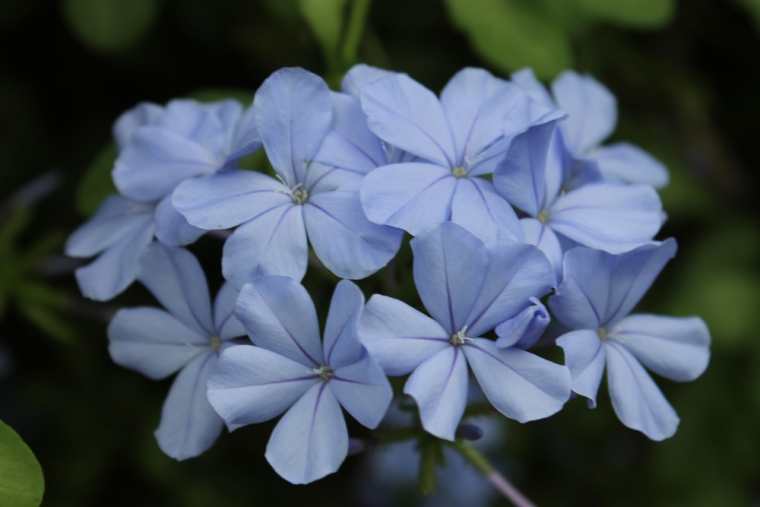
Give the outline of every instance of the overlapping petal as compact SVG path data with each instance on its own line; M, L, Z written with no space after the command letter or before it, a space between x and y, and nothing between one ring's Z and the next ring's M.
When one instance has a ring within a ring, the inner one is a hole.
M364 302L364 298L360 289L353 283L343 279L336 287L331 300L324 332L323 348L326 362L334 368L355 363L365 354L359 338L359 330Z
M609 181L618 181L629 183L650 185L656 188L664 187L668 182L669 176L665 166L649 154L637 146L625 142L621 142L597 148L589 154L590 158L596 162L605 179Z
M393 397L393 391L383 370L366 352L358 361L336 369L334 378L329 382L329 387L343 408L364 426L373 429L378 426L386 413Z
M548 311L545 307L536 297L530 299L530 305L515 316L503 322L496 327L495 331L497 335L496 345L501 348L506 348L514 346L524 349L529 349L538 342L549 324L551 319Z
M565 363L572 375L572 391L588 398L591 408L596 407L596 397L604 371L606 360L605 348L595 330L585 330L570 331L557 339L557 344L563 349L565 356Z

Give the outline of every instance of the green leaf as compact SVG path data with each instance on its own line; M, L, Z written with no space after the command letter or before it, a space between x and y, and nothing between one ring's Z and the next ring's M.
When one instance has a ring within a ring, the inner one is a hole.
M44 480L42 470L33 453L29 448L12 428L0 421L0 505L12 507L38 507L41 503L44 491Z
M6 215L5 220L0 227L0 255L5 256L12 255L15 249L15 243L19 236L30 223L32 215L27 207L15 207L9 215Z
M517 0L447 0L448 12L454 24L468 36L471 44L483 58L503 72L509 72L527 66L531 66L539 77L551 77L561 70L570 66L572 61L571 52L567 35L558 24L547 22L547 15L538 3L530 3Z
M340 41L343 21L343 15L346 3L346 0L300 0L300 8L303 16L309 24L321 46L324 55L329 67L335 68L338 63L338 49Z
M112 179L111 174L117 154L115 143L109 143L106 147L99 152L88 169L77 190L77 208L82 215L88 216L94 213L103 200L109 195L116 192Z
M105 52L113 52L128 49L138 43L150 29L158 13L157 0L65 0L63 4L63 14L70 27L82 42L94 49Z
M580 8L590 15L600 20L627 26L642 28L660 28L666 25L672 18L675 11L675 0L576 0Z

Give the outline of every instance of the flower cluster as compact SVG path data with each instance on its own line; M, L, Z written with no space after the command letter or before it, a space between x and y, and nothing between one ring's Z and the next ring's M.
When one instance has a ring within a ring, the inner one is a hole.
M665 218L656 188L667 183L667 170L644 151L628 143L600 146L616 126L616 101L607 89L590 77L565 71L547 91L528 69L502 80L483 70L467 68L457 73L438 96L406 75L357 64L345 77L340 92L331 91L320 77L299 68L277 70L261 85L247 110L234 101L207 103L176 99L165 106L142 104L119 117L113 132L120 151L112 174L119 195L108 198L90 221L73 234L66 245L69 256L98 258L76 272L83 295L101 301L113 298L138 279L164 307L121 309L109 326L110 352L115 362L158 380L179 371L167 398L156 437L163 451L178 460L197 456L213 444L225 424L230 430L280 417L267 444L266 458L279 475L293 483L308 483L336 471L348 454L349 440L344 411L367 429L379 426L394 396L387 376L407 376L403 391L417 402L422 429L439 438L452 441L467 408L471 376L495 411L522 423L556 414L575 392L593 405L605 370L614 411L623 424L657 441L673 436L680 420L646 370L676 381L695 380L708 366L710 336L702 319L630 314L676 250L674 239L655 240ZM387 295L373 295L368 302L354 281L374 274L394 258L406 233L412 236L413 278L425 312ZM208 231L228 230L220 266L226 282L212 303L203 269L186 247ZM301 283L309 265L310 250L326 269L343 279L335 289L322 333L312 299ZM263 148L273 172L240 169L239 160ZM565 364L554 363L530 350L556 343L564 352Z

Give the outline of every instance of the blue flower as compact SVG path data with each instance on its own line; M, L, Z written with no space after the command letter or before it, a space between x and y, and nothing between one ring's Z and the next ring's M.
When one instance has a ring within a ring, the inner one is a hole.
M439 438L453 440L467 403L468 381L468 365L491 404L505 416L524 422L546 417L560 410L570 394L570 375L566 368L517 347L499 348L495 342L482 336L531 305L531 297L540 297L548 292L553 282L551 267L545 257L533 246L503 240L489 248L462 227L450 222L412 240L414 259L413 271L416 287L431 318L398 300L380 295L373 296L367 304L362 324L362 341L389 375L410 375L403 390L417 401L424 429Z
M237 313L255 345L231 347L223 352L216 371L209 380L208 399L231 431L248 424L266 421L285 413L275 427L267 445L266 458L279 475L294 484L309 483L337 470L346 457L348 450L348 434L341 406L365 427L374 428L380 423L392 399L392 389L382 370L367 353L357 336L364 300L359 288L350 281L341 281L333 294L322 343L315 308L307 292L298 282L286 277L266 276L244 286L237 305Z
M417 157L414 161L386 165L372 171L361 184L361 204L371 221L404 229L413 235L424 233L447 221L452 221L465 227L486 242L492 241L502 233L520 238L522 234L515 214L510 205L495 192L492 184L486 179L479 177L492 171L503 155L512 137L532 126L559 117L555 109L542 107L519 88L480 69L465 68L453 77L438 97L408 76L362 66L353 69L343 85L360 96L370 130L388 144Z
M226 278L240 285L257 274L281 275L300 280L306 272L308 257L307 236L317 256L327 268L340 277L354 279L364 278L384 266L398 251L402 235L401 231L369 222L362 211L357 192L358 185L365 174L386 160L382 144L366 129L366 121L355 99L348 95L331 92L321 78L302 69L286 68L273 73L256 93L253 109L256 124L266 152L279 179L252 171L224 171L219 174L186 182L175 191L174 204L191 224L206 229L216 229L240 226L224 244L223 271Z
M573 378L573 391L588 398L592 408L606 364L609 391L616 414L627 427L640 431L653 440L662 440L674 435L680 419L644 368L675 381L691 381L703 373L709 361L709 333L703 321L696 317L676 318L642 314L629 315L665 265L675 255L676 242L669 239L661 243L645 245L625 254L614 255L585 248L575 248L566 253L564 261L564 279L549 304L554 316L571 330L556 341L565 350L566 361Z
M514 139L506 155L494 174L494 187L505 199L530 216L521 221L525 240L538 246L549 258L556 270L560 270L563 249L577 244L614 253L625 252L651 240L661 227L665 217L659 197L652 187L645 185L627 185L603 182L588 183L567 192L564 187L573 167L573 162L564 145L562 136L558 135L556 121L532 128Z
M647 184L658 188L666 185L668 181L668 172L664 166L641 148L626 142L620 142L605 146L600 145L613 131L617 122L617 108L616 99L606 87L588 75L581 75L572 71L566 71L560 74L552 84L552 96L535 77L531 69L524 69L512 74L512 82L524 89L533 97L547 106L555 105L567 113L567 118L561 122L561 129L566 143L578 163L593 162L606 180L633 183Z
M206 396L206 381L217 362L219 352L229 347L229 339L244 335L244 330L233 314L237 291L230 285L225 285L217 296L212 310L206 278L196 258L186 250L153 243L143 258L140 280L166 309L146 307L123 309L116 313L108 329L110 355L117 364L139 372L152 379L162 379L179 371L164 404L160 424L155 434L160 448L168 455L178 460L195 457L207 450L217 438L223 426L223 422L208 403Z

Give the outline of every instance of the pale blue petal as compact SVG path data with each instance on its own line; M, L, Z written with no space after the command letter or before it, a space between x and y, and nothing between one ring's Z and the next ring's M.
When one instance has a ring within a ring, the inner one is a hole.
M432 316L451 334L461 331L469 322L469 318L486 282L486 277L489 265L489 255L482 242L460 226L449 222L441 225L429 233L419 236L410 242L414 256L413 265L413 274L417 290L428 312Z
M618 417L625 426L643 433L652 440L661 441L674 435L680 422L678 415L649 375L634 357L622 346L609 342L605 345L607 364L607 374L608 386L614 410Z
M403 234L402 230L369 222L363 212L357 191L337 191L320 193L312 196L304 206L304 221L309 239L316 255L329 270L341 278L358 279L367 277L386 265L395 255L399 248Z
M404 388L404 393L413 397L418 405L423 428L429 433L439 438L451 441L455 440L455 432L463 416L467 401L468 389L468 375L467 362L461 348L449 346L420 365L409 377Z
M209 351L209 337L199 333L196 329L189 327L170 314L157 308L142 307L118 310L108 326L109 352L114 362L126 368L137 371L152 379L159 379L167 377L187 364L198 355Z
M242 113L234 129L232 141L227 161L236 160L255 152L261 147L261 139L256 127L255 118L255 111L252 104Z
M564 367L523 350L514 348L499 349L492 340L477 338L466 343L463 350L472 371L490 403L505 416L523 423L548 417L558 412L569 398L571 391L571 379L568 370Z
M495 330L498 337L495 344L500 348L507 348L513 346L524 349L528 349L535 345L541 337L549 324L551 319L548 311L542 303L536 298L531 298L531 304L515 316L503 322L497 326Z
M323 139L329 130L332 120L332 104L329 89L319 76L300 68L284 68L275 72L265 80L256 93L253 105L256 125L269 160L274 168L291 187L305 181L306 169L317 153Z
M225 282L215 298L214 307L214 327L218 337L224 340L228 340L246 335L245 329L234 313L239 292L231 282Z
M225 278L231 281L237 286L242 286L254 276L261 274L288 276L297 280L302 279L306 271L308 260L308 245L301 206L286 203L269 210L242 225L226 240L223 251L222 267Z
M266 448L266 459L279 475L293 484L304 484L312 482L336 471L346 458L348 450L348 434L344 418L337 400L325 383L314 386L286 412L273 431Z
M361 92L364 87L380 79L397 74L380 68L364 64L356 64L347 72L342 81L341 86L341 90L355 97L360 97Z
M650 241L658 232L664 220L661 202L656 192L650 186L600 183L587 185L560 196L549 211L549 225L557 233L585 246L614 253L619 253L628 251Z
M308 389L320 381L319 377L308 367L266 349L247 345L226 347L221 354L216 368L209 378L207 395L210 403L225 422L230 431L251 424L264 422L278 416L299 400Z
M364 296L357 285L347 280L343 280L338 283L332 297L325 327L323 347L326 364L334 369L343 366L355 363L363 356L364 350L359 338L359 329L362 312L364 305Z
M203 103L190 99L176 99L169 102L165 108L165 112L156 124L157 127L171 133L175 134L187 142L192 143L206 150L217 163L217 168L221 168L226 161L229 151L232 134L242 112L240 104L233 100L226 100L209 103Z
M223 165L224 161L216 158L215 155L199 144L168 130L147 125L138 129L133 135L127 146L117 158L113 173L114 184L122 195L143 202L156 202L172 192L176 186L184 180L196 176L213 173Z
M145 229L147 223L152 221L155 207L151 205L129 200L120 196L113 195L106 198L91 219L73 232L66 242L65 249L66 255L73 257L91 257L116 244L126 236L132 235L135 231Z
M116 243L110 246L93 262L76 270L75 275L82 294L86 297L98 301L106 301L111 299L122 292L136 280L140 270L140 261L146 249L153 239L154 229L152 217L148 217L129 231Z
M532 69L528 68L523 68L513 73L510 77L512 82L528 93L531 98L548 108L555 107L554 101L546 88L536 77Z
M194 255L185 249L168 247L155 242L148 247L142 259L139 280L156 298L171 313L186 325L191 326L200 333L210 337L214 331L208 285L203 269Z
M565 334L557 339L557 344L563 349L565 356L565 363L572 375L572 391L587 398L591 408L596 407L596 398L605 368L605 349L595 330L577 330Z
M405 74L394 74L375 81L363 87L360 94L362 106L368 118L368 124L371 131L388 143L427 160L451 169L456 162L456 157L452 137L447 120L440 102L434 94Z
M616 99L606 87L588 75L581 75L571 71L565 71L559 75L552 84L552 91L558 106L569 114L561 126L569 147L577 155L583 154L600 143L611 134L615 127L617 120L617 108Z
M209 176L191 179L179 185L173 194L173 203L176 208L192 225L208 230L227 229L256 218L275 208L292 203L288 188L277 180L259 172L239 170L225 170Z
M371 356L381 365L387 374L395 376L408 374L423 362L449 346L448 342L450 334L437 322L403 302L383 295L373 295L367 304L362 316L360 332L361 341L370 352Z
M387 411L393 397L393 391L383 370L367 353L355 363L337 368L335 372L335 377L330 381L329 386L343 408L364 426L373 429L379 425Z
M615 324L609 331L610 340L620 343L648 369L666 378L681 382L694 380L702 374L707 367L710 356L710 334L703 320L696 317L678 318L644 314L629 315Z
M528 244L536 246L547 258L554 269L556 282L555 285L561 280L563 251L558 238L551 228L533 218L525 218L520 221L523 233L523 240Z
M246 284L241 291L237 304L236 315L241 320L254 344L282 355L309 367L317 367L325 365L316 310L309 294L303 286L291 278L278 276L266 276L257 279L251 284Z
M121 114L114 123L113 130L113 135L120 150L123 150L130 140L133 133L140 127L157 123L164 113L164 108L154 103L146 102L141 102L132 108Z
M223 422L208 402L206 394L206 386L209 373L216 367L217 357L215 353L207 353L196 358L181 371L172 385L162 409L161 422L155 433L159 446L165 454L179 461L198 456L210 448L217 439L223 427Z
M457 180L448 169L425 163L401 163L381 167L368 174L361 184L360 197L364 211L370 221L403 229L413 235L418 235L431 230L451 218L451 200L457 184Z
M184 246L193 243L205 233L205 230L199 228L189 224L183 215L177 211L172 202L172 195L168 194L157 206L155 216L156 237L164 244L168 246Z
M451 205L451 221L463 227L487 244L495 241L504 235L515 239L522 238L522 229L515 213L509 203L496 192L491 182L477 177L459 179Z
M627 316L644 295L665 265L675 254L677 246L673 238L660 243L646 245L624 254L614 255L599 251L581 247L572 249L565 254L563 271L564 277L554 296L550 298L549 305L555 317L571 329L596 329L603 326L609 326Z
M642 149L629 143L621 142L599 148L588 154L598 165L599 169L606 180L650 185L656 188L666 187L669 178L667 169L664 165Z

